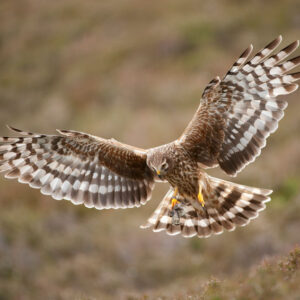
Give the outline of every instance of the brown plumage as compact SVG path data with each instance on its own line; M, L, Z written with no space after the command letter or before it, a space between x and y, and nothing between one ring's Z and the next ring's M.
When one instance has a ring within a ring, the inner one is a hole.
M265 208L265 202L269 201L270 190L247 187L212 177L206 174L204 169L219 165L227 174L234 176L257 157L266 143L266 138L275 131L287 105L286 101L276 97L296 91L298 86L295 82L300 79L300 73L288 74L291 70L300 64L300 56L284 61L299 45L298 40L271 57L272 52L283 39L279 36L251 59L249 59L253 46L248 47L222 80L218 76L208 84L202 96L198 110L180 138L172 143L146 150L137 148L112 140L108 140L83 133L66 130L59 130L60 135L48 135L28 133L12 128L23 137L0 137L0 171L4 171L7 178L17 178L20 182L25 183L58 200L65 199L77 204L82 204L99 209L137 207L147 202L151 196L155 181L166 181L172 186L143 229L149 227L156 231L166 230L168 234L181 234L186 237L195 236L206 237L213 233L220 234L224 229L232 230L238 225L244 225L257 216L259 211ZM178 189L177 204L172 204L172 200ZM199 192L205 201L204 207L199 200Z

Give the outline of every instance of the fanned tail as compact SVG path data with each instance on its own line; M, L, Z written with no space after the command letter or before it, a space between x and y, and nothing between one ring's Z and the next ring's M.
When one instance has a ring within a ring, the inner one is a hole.
M209 185L208 190L203 190L205 202L205 206L202 210L195 209L189 201L185 199L180 199L180 204L177 204L172 210L171 200L173 192L172 188L169 190L160 204L145 224L140 228L152 228L153 232L165 231L170 235L182 234L185 238L194 236L203 237L208 237L212 234L221 234L224 229L231 231L235 229L237 225L244 226L248 224L250 220L256 218L259 212L265 209L265 203L270 201L271 190L256 188L237 184L212 177L207 176Z

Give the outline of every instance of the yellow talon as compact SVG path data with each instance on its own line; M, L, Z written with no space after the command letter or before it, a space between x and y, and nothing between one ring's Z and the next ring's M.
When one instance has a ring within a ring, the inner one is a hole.
M201 204L203 208L205 204L204 198L203 200L202 190L202 186L199 182L199 191L198 196L198 200Z
M176 204L180 202L175 198L177 196L178 192L178 188L176 187L173 194L172 199L172 210Z
M172 209L173 209L175 205L179 203L179 201L178 201L174 198L172 198Z
M198 196L198 200L201 204L203 208L205 204L205 202L201 193L199 191Z

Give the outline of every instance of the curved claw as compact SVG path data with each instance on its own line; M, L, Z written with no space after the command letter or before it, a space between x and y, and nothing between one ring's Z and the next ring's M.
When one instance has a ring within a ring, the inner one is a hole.
M199 189L198 196L198 200L200 203L203 208L205 204L205 203L202 193L202 186L200 182L199 183Z
M198 195L198 200L200 203L203 208L205 204L204 198L203 200L203 196L201 192L199 192Z
M175 205L179 203L179 201L177 199L178 192L178 188L176 187L175 189L171 200L172 208L173 209Z
M180 203L176 198L172 198L172 203L171 201L172 206L172 210L174 208L176 204Z

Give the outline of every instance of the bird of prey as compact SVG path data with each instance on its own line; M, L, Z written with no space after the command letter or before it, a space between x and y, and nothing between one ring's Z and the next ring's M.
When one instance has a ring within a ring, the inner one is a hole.
M299 47L299 41L295 41L276 54L271 54L283 39L280 35L250 59L252 44L247 48L222 79L217 77L208 84L203 93L196 113L180 137L171 143L146 150L130 146L111 139L105 139L77 131L61 130L55 135L37 134L23 131L10 127L21 137L0 137L0 171L5 172L5 178L17 178L19 182L26 183L57 200L66 199L77 205L81 204L98 209L138 207L150 199L156 181L169 182L170 189L143 228L152 228L154 232L165 230L169 235L181 234L185 237L207 237L213 234L219 234L225 230L233 230L238 225L245 225L265 208L265 202L270 200L271 190L245 186L212 177L205 172L206 169L218 166L229 175L234 176L257 157L266 143L267 137L277 129L279 120L283 117L287 102L278 97L295 91L298 86L295 82L300 79L300 73L290 73L291 70L300 64L300 56L286 60Z

